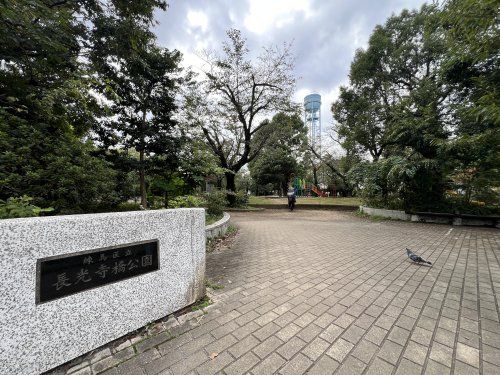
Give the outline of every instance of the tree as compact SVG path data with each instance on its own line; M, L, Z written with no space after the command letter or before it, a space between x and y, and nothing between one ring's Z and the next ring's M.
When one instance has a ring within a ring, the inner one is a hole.
M266 139L265 144L262 149L260 154L249 164L252 177L258 185L266 185L270 184L282 194L287 191L287 187L291 177L299 172L299 164L296 160L303 156L307 142L307 130L303 122L297 114L290 115L280 112L274 116L268 126L266 127L254 137L253 142L257 144L263 144L262 139Z
M84 20L77 19L76 14L87 15L94 6L92 3L36 1L6 1L0 8L0 92L0 199L27 195L34 196L34 204L44 207L53 206L57 212L78 212L98 209L103 206L116 204L114 173L107 162L94 155L95 147L84 139L89 129L93 126L98 109L96 102L89 94L89 80L79 58L82 51L82 42L88 39L88 29Z
M218 160L213 154L210 149L202 139L192 139L185 143L179 155L180 163L179 170L183 180L187 183L191 190L200 187L205 188L205 181L208 176L222 178L225 172L218 166Z
M257 133L252 140L255 147L257 147L263 144L261 150L278 147L286 150L291 155L296 158L302 156L307 147L307 128L306 128L298 113L289 114L282 112L275 114L269 123L263 126L262 130Z
M444 62L441 71L441 78L451 89L450 103L453 137L440 145L452 164L450 176L455 188L462 193L463 199L467 204L473 199L494 203L499 202L498 187L500 183L500 97L498 86L500 79L500 57L498 53L500 36L498 25L498 5L495 1L485 0L480 1L452 0L445 3L442 15L442 22L446 32L446 50Z
M400 15L389 18L383 26L377 26L370 38L368 49L358 51L351 67L350 85L341 90L340 99L331 107L337 122L335 129L343 146L371 155L372 162L358 164L349 174L350 180L372 204L403 207L407 210L437 210L478 212L477 207L471 206L472 199L480 199L485 203L498 202L498 196L500 153L498 97L499 62L498 49L497 4L492 1L449 0L441 7L424 5L420 11L403 11ZM461 203L455 199L461 196Z
M138 2L127 0L94 1L24 1L8 0L0 8L0 62L0 198L17 197L25 194L34 196L34 203L43 207L54 206L57 212L83 212L107 209L137 194L135 185L139 185L144 206L148 179L145 172L154 172L160 176L168 169L178 170L179 166L177 152L183 138L171 116L175 110L174 97L179 84L178 73L179 53L157 47L152 29L154 12L158 9L165 10L168 4L162 0L146 0ZM134 171L139 172L140 184L135 184L130 177Z
M317 172L323 167L328 168L333 177L339 179L343 185L345 194L349 196L351 195L353 190L346 173L349 169L340 168L340 164L335 156L328 151L324 151L320 154L319 150L311 145L309 145L305 157L306 164L311 164L312 169L314 184L318 184ZM357 153L348 148L343 144L346 154L343 158L350 161L349 163L343 163L342 166L351 166L352 160L356 160L353 156L357 157Z
M390 17L383 26L377 26L371 36L367 50L358 50L351 66L349 87L343 88L339 100L331 106L336 122L335 129L341 144L360 153L368 153L375 164L383 158L396 158L379 169L374 168L373 172L386 173L386 166L393 168L392 176L399 175L404 183L399 192L405 203L405 209L430 207L444 198L446 176L449 166L441 157L439 143L448 138L448 120L449 112L446 104L450 93L449 89L439 78L439 69L442 64L445 49L439 11L436 5L425 5L418 11L404 11L399 15Z
M438 137L444 137L445 133L437 120L445 115L442 104L448 93L437 79L437 70L441 62L444 48L440 35L438 9L433 5L423 5L420 11L404 11L399 15L390 17L383 26L377 26L370 37L367 50L358 50L351 65L349 87L341 87L339 99L332 105L332 113L336 121L334 129L340 142L363 153L368 153L374 161L391 154L391 145L405 143L422 146L424 142L423 135L432 132ZM422 131L415 132L420 127Z
M355 186L349 181L348 174L353 167L359 164L361 160L357 154L353 154L348 151L343 156L339 156L328 154L324 154L321 170L324 180L328 187L328 190L335 190L335 192L341 196L351 196L355 190ZM345 177L343 178L339 177L339 173ZM331 169L335 167L335 171Z
M280 191L280 195L286 193L291 177L297 173L299 166L295 158L294 158L282 148L277 148L277 149L266 151L257 159L251 163L250 171L252 177L258 185L263 185L272 184L274 188Z
M115 12L95 19L95 29L91 41L93 47L90 52L90 59L100 81L96 88L111 102L110 108L112 116L105 121L101 121L95 129L100 141L107 147L117 147L136 150L139 156L136 166L138 172L142 207L147 207L146 171L154 163L149 159L154 156L155 169L163 160L163 168L171 169L178 159L176 154L181 144L181 138L173 114L176 109L174 98L181 80L179 76L180 70L179 66L181 55L177 50L171 51L157 46L155 37L151 30L153 11L156 6L165 10L166 2L151 0L137 3L131 8L128 2L115 4Z
M201 82L190 89L186 97L185 107L187 111L186 118L189 124L202 132L213 153L219 160L219 166L225 170L227 190L235 191L235 175L243 166L256 158L267 142L267 138L262 137L260 143L253 142L254 138L268 127L270 122L263 121L256 124L258 119L277 111L289 112L292 108L290 100L294 90L295 80L292 74L293 66L289 46L264 48L263 53L253 62L248 59L249 51L240 31L232 29L227 32L229 40L223 44L223 56L208 52L205 57L208 67ZM234 204L233 195L228 195L230 204Z
M355 87L341 87L339 97L332 105L331 109L335 120L335 125L332 131L332 136L344 147L354 149L361 154L368 153L374 161L378 160L388 145L388 135L386 131L385 120L381 113L382 107L378 101L376 93L372 86L359 88ZM359 50L357 56L361 56Z
M167 159L163 157L153 157L151 161L150 176L150 192L154 195L163 197L164 206L168 207L170 197L192 193L195 189L200 187L205 188L205 178L208 176L219 176L223 175L223 171L217 166L217 161L212 153L207 148L205 143L196 139L190 139L184 143L178 151L177 157L175 160L171 158ZM172 164L170 166L166 165L170 160Z

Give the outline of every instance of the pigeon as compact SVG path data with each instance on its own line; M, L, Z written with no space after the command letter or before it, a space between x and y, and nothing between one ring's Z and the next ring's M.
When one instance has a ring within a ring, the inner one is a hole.
M432 263L423 259L423 258L412 252L410 249L406 248L407 255L413 262L420 263L425 263L431 265L432 265Z

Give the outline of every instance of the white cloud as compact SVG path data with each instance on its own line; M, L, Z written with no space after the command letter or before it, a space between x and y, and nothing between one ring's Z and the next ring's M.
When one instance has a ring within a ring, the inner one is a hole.
M383 24L391 14L397 14L404 8L418 8L427 0L359 0L355 1L337 0L196 0L173 1L166 12L157 12L159 24L155 29L161 44L170 49L176 48L183 53L183 67L191 66L198 74L205 63L197 56L203 48L220 50L221 42L226 39L226 31L230 28L240 29L247 39L252 57L260 52L260 47L293 41L293 52L296 58L295 74L298 79L294 101L302 105L304 96L315 92L322 96L321 114L322 118L323 138L326 148L327 134L332 124L331 104L338 96L340 86L348 83L349 68L357 48L366 48L370 34L377 24Z
M262 34L270 29L277 28L281 28L288 24L292 23L298 15L302 15L306 19L310 18L314 13L308 0L249 0L249 11L244 20L245 27L250 31L257 34Z
M189 9L187 13L187 18L190 28L201 28L202 31L205 32L207 31L209 22L208 17L203 11L197 10L193 10Z

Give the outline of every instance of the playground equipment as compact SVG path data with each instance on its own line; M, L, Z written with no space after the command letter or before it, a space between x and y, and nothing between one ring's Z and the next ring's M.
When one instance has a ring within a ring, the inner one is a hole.
M293 181L293 187L297 196L311 196L313 192L316 196L320 197L324 197L327 195L326 194L313 184L308 182L303 179L296 177Z

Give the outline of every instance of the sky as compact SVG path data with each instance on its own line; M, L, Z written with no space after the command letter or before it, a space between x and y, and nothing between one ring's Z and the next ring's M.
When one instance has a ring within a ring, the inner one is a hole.
M226 31L231 28L239 29L246 38L250 51L257 53L263 46L276 45L293 42L292 51L296 59L295 66L295 74L297 78L297 89L293 99L301 104L305 95L316 92L322 96L322 105L321 112L323 132L327 132L332 123L331 104L337 97L340 86L348 83L349 67L357 49L366 48L370 34L377 24L383 24L388 17L405 9L419 8L425 1L421 0L168 0L169 6L166 12L157 12L156 17L158 24L155 28L155 32L161 45L170 49L177 49L183 53L183 65L192 67L195 71L203 64L199 57L203 49L220 49L222 41L226 40Z

